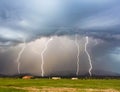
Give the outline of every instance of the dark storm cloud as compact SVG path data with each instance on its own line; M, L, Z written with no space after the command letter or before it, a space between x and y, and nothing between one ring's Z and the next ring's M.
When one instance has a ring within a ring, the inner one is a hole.
M70 75L75 75L76 71L77 61L77 48L75 44L74 37L72 36L55 36L49 45L44 56L44 65L45 75L51 75L56 76L54 75L60 76L65 75L69 76ZM87 49L91 57L92 63L93 65L92 74L101 75L112 75L117 76L115 75L120 74L119 68L120 66L120 52L119 54L120 49L120 45L119 41L110 41L102 40L97 38L97 39L89 37L89 43L87 47ZM21 74L24 73L28 74L28 73L41 76L41 52L42 52L46 42L49 38L44 37L40 39L38 39L36 40L26 44L26 47L21 57L20 62L20 68ZM14 74L18 74L17 69L17 61L16 63L17 56L21 49L23 45L24 44L19 44L14 47L1 49L0 47L0 74L8 74L6 75ZM80 58L79 67L79 75L84 75L88 74L89 66L90 68L87 55L84 50L85 48L85 44L86 40L85 37L78 36L78 40L80 52L79 60Z
M46 0L35 0L37 1L31 0L18 0L20 1L12 0L1 0L0 3L0 35L1 35L0 39L6 41L8 41L5 39L8 39L13 42L17 40L17 41L21 40L21 42L25 39L28 41L30 41L37 38L37 37L55 35L58 30L59 30L59 34L57 35L72 34L86 34L86 32L90 32L89 33L93 31L99 32L103 31L103 35L105 31L107 35L109 33L113 34L111 33L115 31L119 32L120 27L119 29L120 22L118 21L120 20L119 15L120 15L119 10L119 6L120 2L117 0L68 0L50 0L52 1ZM10 35L8 36L6 38L6 35Z
M94 67L92 72L95 73L98 71L106 71L119 73L120 58L120 43L119 45L120 37L120 1L118 0L0 0L0 68L0 73L5 74L17 74L17 64L16 60L17 56L21 49L23 45L22 43L25 41L27 45L23 54L20 59L21 65L21 73L30 73L40 75L41 72L40 67L41 63L41 59L40 54L37 54L32 51L32 47L36 46L35 47L36 50L41 53L44 47L46 42L52 35L54 39L47 50L45 58L46 67L45 68L46 75L54 74L58 74L58 72L63 75L70 74L70 73L75 74L76 70L76 59L77 49L74 42L75 38L73 35L78 34L78 41L81 50L79 58L80 58L80 74L84 74L88 73L89 66L87 56L84 50L85 42L85 36L89 36L88 52L90 53L92 61Z

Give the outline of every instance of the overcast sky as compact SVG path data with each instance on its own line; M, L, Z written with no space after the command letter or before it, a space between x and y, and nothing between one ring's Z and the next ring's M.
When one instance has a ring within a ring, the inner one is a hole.
M24 42L26 42L26 47L24 52L20 60L22 62L21 71L24 73L31 73L35 74L40 75L41 72L40 67L41 61L40 54L44 48L46 41L51 37L55 38L54 39L48 49L48 55L46 52L46 60L48 69L45 67L47 74L54 74L58 71L68 71L71 73L75 74L76 64L76 57L77 49L75 45L75 35L78 35L79 48L81 48L80 57L79 55L80 61L80 74L88 72L89 67L88 60L86 60L87 57L84 51L85 41L85 37L88 36L90 41L88 45L88 50L91 55L93 62L93 72L98 71L105 71L119 73L120 61L120 42L119 44L120 38L120 1L118 0L0 0L0 73L5 74L16 74L17 70L16 65L17 67L16 60L17 56L21 49L24 45ZM34 47L39 54L39 55L32 50ZM31 67L34 67L32 71ZM33 60L36 59L36 62ZM62 55L60 54L65 53Z

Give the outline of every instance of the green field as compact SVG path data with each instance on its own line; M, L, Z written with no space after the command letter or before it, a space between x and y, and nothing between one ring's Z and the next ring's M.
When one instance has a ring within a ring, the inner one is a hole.
M114 79L108 79L110 80L104 79L80 79L76 80L66 79L55 80L49 79L23 79L7 78L0 78L0 92L120 92L120 80Z

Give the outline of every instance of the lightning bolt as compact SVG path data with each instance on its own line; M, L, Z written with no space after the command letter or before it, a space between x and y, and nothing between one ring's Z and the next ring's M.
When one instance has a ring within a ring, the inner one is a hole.
M41 72L42 70L41 76L44 77L44 72L45 74L44 69L44 55L47 49L49 44L53 39L53 37L52 37L46 42L45 47L42 52L41 55L42 62L41 65Z
M86 39L85 48L86 55L87 54L90 67L89 70L89 75L92 76L92 75L91 71L93 67L92 66L92 61L90 55L87 50L87 46L89 43L89 37L87 35Z
M77 77L79 73L79 56L80 50L79 49L79 45L77 41L77 34L75 37L75 42L77 49L77 69L76 73Z
M22 55L26 47L26 43L24 38L24 44L22 48L18 54L17 61L18 66L17 64L17 70L19 74L21 74L20 69L20 63L21 65L20 60Z

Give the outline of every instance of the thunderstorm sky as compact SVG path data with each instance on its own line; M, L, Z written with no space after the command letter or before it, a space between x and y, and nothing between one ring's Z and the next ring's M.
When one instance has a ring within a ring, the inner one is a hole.
M120 74L120 27L120 0L0 0L0 74L4 74L8 75L19 74L17 69L18 65L17 58L19 55L22 48L25 50L21 54L20 60L20 73L28 73L41 76L41 65L42 61L41 54L44 48L46 43L51 37L53 38L44 54L44 67L45 75L75 75L76 73L77 61L79 57L79 72L78 75L88 74L89 66L90 68L88 61L87 56L84 50L85 48L86 36L89 37L89 43L87 49L91 57L92 62L93 66L92 73L98 75L115 75ZM77 41L79 45L79 56L77 58L78 53L75 41L75 35L77 35Z

